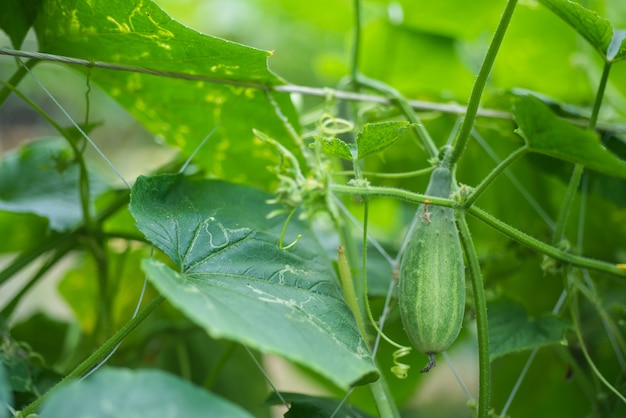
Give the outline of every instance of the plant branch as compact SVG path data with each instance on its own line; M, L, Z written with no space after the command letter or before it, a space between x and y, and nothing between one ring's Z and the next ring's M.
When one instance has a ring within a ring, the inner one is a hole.
M505 159L498 164L481 182L463 202L463 208L470 208L474 202L500 174L514 162L525 155L528 151L527 146L523 146L512 153Z
M460 212L457 222L462 243L469 267L476 312L479 366L479 390L477 414L479 418L487 418L489 413L490 395L490 372L489 349L489 337L487 312L483 281L479 262L467 223L465 219L464 213Z
M38 412L43 402L57 389L79 378L89 372L103 358L120 343L166 299L162 296L157 296L142 310L109 339L54 386L41 396L22 410L20 414L25 417Z
M626 270L610 263L572 254L554 247L515 228L498 219L476 206L473 206L465 211L512 239L526 246L543 254L571 265L592 270L606 273L617 277L626 278ZM458 209L457 203L452 200L427 196L400 189L370 186L351 186L332 184L333 193L373 197L390 197L416 204L423 203L428 199L430 204Z
M360 46L361 42L362 22L362 13L361 0L353 0L354 10L354 36L352 48L351 63L351 78L353 82L356 82L359 72L358 70L359 66Z
M21 65L19 65L16 71L13 75L0 91L0 107L8 97L13 90L8 86L15 86L19 84L19 83L28 72L27 68L28 69L34 68L32 67L39 62L39 60L34 58ZM2 50L0 47L0 54L2 54Z
M456 138L450 159L451 166L457 162L464 150L471 135L475 120L478 113L478 109L483 91L490 72L507 29L516 6L518 0L508 0L506 6L478 74L471 93L467 109L462 125Z

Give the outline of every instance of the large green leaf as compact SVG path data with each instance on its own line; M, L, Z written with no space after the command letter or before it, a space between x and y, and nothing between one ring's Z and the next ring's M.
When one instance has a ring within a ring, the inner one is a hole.
M131 211L140 230L175 263L177 272L158 260L144 259L143 267L152 283L175 305L214 337L232 339L265 352L275 353L305 366L327 377L341 387L374 379L377 375L367 347L359 335L355 321L340 293L332 264L308 227L302 222L292 220L285 240L290 243L296 234L302 234L302 239L290 250L281 250L278 244L284 219L266 217L273 207L265 203L270 196L257 190L222 182L189 179L178 175L164 175L155 177L139 177L131 196Z
M252 129L256 128L281 142L293 151L297 149L294 139L288 135L283 122L277 113L276 106L295 124L297 123L289 96L272 92L272 99L262 90L263 86L282 83L267 67L267 59L271 53L199 33L175 21L151 0L97 0L86 2L70 2L58 0L46 0L37 19L36 28L41 49L45 52L148 69L159 72L177 73L192 80L94 68L89 69L91 82L96 83L150 130L169 144L181 149L187 155L191 155L203 138L219 123L219 128L198 154L197 163L220 177L242 182L247 180L266 187L271 178L265 167L276 158L253 136Z
M626 58L626 46L623 42L625 34L624 31L614 30L609 21L601 17L596 13L591 10L587 9L578 3L568 0L541 0L539 1L564 20L589 42L601 55L611 61L618 61Z
M248 418L252 416L241 408L170 374L155 370L145 370L135 371L111 368L102 370L86 380L70 384L54 392L46 401L40 414L41 418L87 418L152 417L156 418L175 417L199 417L204 416L219 417Z
M514 111L515 119L519 127L517 131L526 141L528 146L531 151L583 165L594 170L618 177L626 178L626 162L607 150L601 143L595 132L583 129L557 117L549 108L538 99L532 96L524 96L516 99Z
M564 343L564 335L569 325L561 319L551 315L547 315L532 319L528 317L523 307L515 302L505 299L488 304L490 349L490 359L492 360L510 353L533 349L548 345Z
M3 0L0 4L0 27L10 38L14 48L19 49L27 33L34 21L40 0Z
M64 231L78 224L83 217L79 194L79 169L76 163L72 161L72 151L63 139L47 139L27 144L20 149L6 154L0 163L0 210L18 213L32 213L47 218L51 229ZM93 173L90 173L90 191L93 199L106 190L106 184Z

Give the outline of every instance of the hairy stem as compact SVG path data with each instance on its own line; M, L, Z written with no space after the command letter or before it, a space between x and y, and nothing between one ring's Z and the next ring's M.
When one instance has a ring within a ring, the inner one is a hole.
M456 138L450 159L451 166L457 162L464 150L471 135L483 91L490 72L507 29L516 6L518 0L508 0L506 6L480 69L471 93L467 109L462 125Z
M457 222L459 226L460 235L469 268L476 312L479 366L479 384L478 407L477 409L479 418L487 418L489 413L490 393L490 372L489 349L489 340L487 310L482 275L478 258L474 247L469 229L463 212L459 212L459 216Z
M554 247L515 228L498 219L476 206L471 206L466 212L487 224L512 239L524 245L545 255L575 266L605 273L618 277L626 278L626 270L610 263L572 254ZM384 187L335 185L331 186L334 193L372 197L377 196L393 197L412 203L422 203L429 199L430 204L447 207L457 207L456 203L450 199L436 198L415 193L404 190Z
M474 202L501 173L513 163L513 162L522 157L528 152L528 148L525 146L518 149L501 162L490 172L463 202L463 208L470 208Z

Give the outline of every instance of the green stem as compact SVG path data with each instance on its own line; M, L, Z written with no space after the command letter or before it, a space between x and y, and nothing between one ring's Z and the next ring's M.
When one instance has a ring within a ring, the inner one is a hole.
M573 171L564 197L556 224L552 242L556 245L564 239L565 235L565 231L573 203L577 193L577 190L581 180L584 168L582 164L576 164Z
M574 327L575 333L584 356L588 364L597 378L601 381L603 385L616 395L625 405L626 403L626 397L619 392L614 386L610 384L599 370L593 361L588 351L581 331L581 327L579 319L578 302L577 294L578 290L578 285L574 282L569 288L567 292L571 316Z
M358 74L361 38L362 26L362 13L361 0L354 0L353 4L354 6L354 38L352 47L351 62L351 74L352 82L355 84L358 76Z
M569 217L577 192L584 169L583 165L576 164L572 173L564 199L559 213L553 238L553 243L558 244L565 236L565 230ZM595 130L600 109L608 81L611 67L611 62L607 61L604 66L602 75L594 101L591 115L589 121L588 130Z
M469 267L476 313L479 366L479 381L478 414L478 418L487 418L489 413L490 391L490 375L489 344L488 323L486 303L482 275L478 258L474 247L469 229L466 222L464 213L459 212L458 222L460 235Z
M387 383L382 375L381 378L375 382L369 384L370 390L378 409L379 414L381 418L400 418L400 414L394 401Z
M617 345L616 349L620 349L623 354L626 354L626 342L623 337L619 328L605 308L603 303L599 296L590 278L589 281L589 286L586 286L582 283L578 283L577 290L581 292L586 299L590 302L602 320L606 328L607 333L611 333Z
M218 358L216 363L211 369L202 386L208 389L212 389L217 379L222 371L224 367L228 362L234 353L238 345L233 341L227 343L228 344L222 355Z
M594 102L591 115L588 123L588 130L595 130L597 124L599 113L608 81L611 68L611 62L607 61L604 66L602 75L599 83L598 88Z
M527 145L518 149L512 153L492 170L481 182L463 202L463 208L470 208L474 202L501 173L513 163L513 162L522 157L528 152Z
M618 277L626 278L626 269L620 268L613 264L572 254L554 247L526 234L494 217L476 206L471 206L466 212L494 228L510 238L532 249L571 265L605 273ZM430 200L430 204L447 207L458 207L453 200L427 196L400 189L370 186L350 186L333 184L332 189L334 193L371 197L378 196L391 197L417 204Z
M155 298L143 309L102 345L60 381L40 397L26 407L20 412L22 416L26 417L37 412L40 408L43 402L57 389L83 376L91 370L119 344L140 324L166 299L162 295Z
M469 140L475 120L477 115L482 93L508 26L516 6L518 0L508 0L506 6L480 69L471 93L466 113L463 122L456 139L450 158L451 165L457 162L462 154Z
M367 171L361 171L362 175L368 178L376 177L381 178L391 178L400 179L420 176L429 174L433 171L435 167L429 167L427 168L421 169L408 172L388 173L377 172ZM335 171L331 173L334 176L345 176L354 175L355 171L344 170L342 171Z
M429 156L431 158L437 157L438 153L438 149L415 111L402 94L392 87L380 81L369 78L359 74L358 79L358 83L363 86L368 87L376 91L378 91L392 98L398 105L407 119L413 124L413 128Z
M16 71L6 84L5 82L3 87L0 91L0 107L8 97L14 90L8 86L17 86L20 82L28 72L26 68L30 69L34 67L39 61L38 59L29 59L25 64L19 65Z
M362 312L359 308L358 300L356 294L354 283L347 258L343 246L338 246L338 269L340 282L346 302L351 310L356 320L360 332L365 340L368 336L367 331L364 324Z
M57 247L55 252L49 258L20 290L16 295L12 297L10 302L4 307L0 313L0 317L7 319L9 319L22 299L34 285L36 285L44 275L74 248L75 243L71 241L69 242L65 242L61 245Z

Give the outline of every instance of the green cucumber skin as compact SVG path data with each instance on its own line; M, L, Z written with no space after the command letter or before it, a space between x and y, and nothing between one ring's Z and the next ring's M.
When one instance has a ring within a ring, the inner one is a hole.
M414 347L421 352L428 354L435 354L445 351L457 338L463 322L465 303L465 270L461 245L453 209L431 205L427 207L428 215L425 215L424 205L420 205L415 216L406 247L401 261L398 294L400 313L404 328ZM448 198L451 190L451 174L449 169L440 167L433 172L426 194L430 196Z

